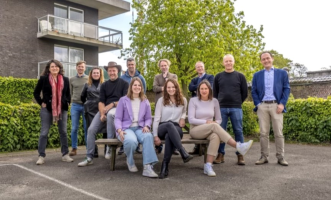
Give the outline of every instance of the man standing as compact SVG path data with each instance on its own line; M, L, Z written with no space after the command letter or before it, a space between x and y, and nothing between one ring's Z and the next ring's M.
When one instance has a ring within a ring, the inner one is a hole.
M146 93L146 82L144 78L136 68L136 64L134 58L128 58L127 61L127 70L120 78L124 80L130 84L131 81L133 77L139 77L142 82L144 90L145 95ZM124 146L123 144L120 148L119 152L118 150L118 155L120 155L124 153ZM143 152L140 150L140 146L138 144L136 151L136 152L140 154Z
M230 118L234 133L236 142L244 143L243 128L243 117L242 104L247 97L247 82L245 76L241 73L234 70L235 61L233 55L228 54L223 57L223 63L225 70L215 76L213 88L213 96L218 99L220 107L222 120L221 125L224 130L228 129L227 128L228 118ZM224 162L225 148L225 143L221 143L218 151L218 155L214 162L216 164ZM238 152L236 152L238 159L237 165L245 165L244 157Z
M214 76L205 73L205 67L203 62L202 61L198 61L195 65L195 68L198 75L198 77L193 78L190 83L189 86L189 90L192 94L192 98L193 97L197 96L197 88L201 81L205 79L207 79L209 83L213 86L214 78Z
M270 123L272 123L273 130L275 139L276 151L276 156L278 160L278 164L284 166L288 166L288 164L284 158L284 137L282 132L283 126L283 115L286 111L285 107L290 93L290 89L288 75L286 71L281 69L275 69L273 66L273 56L270 52L266 51L260 54L260 58L261 62L265 69L255 73L253 77L252 86L252 96L255 106L254 111L256 111L259 119L260 135L261 154L261 158L254 164L259 165L268 163L269 149L269 143Z
M92 121L90 127L88 128L87 143L87 155L86 159L78 164L78 166L85 166L93 164L92 158L93 160L95 142L96 134L100 131L107 120L107 138L114 138L116 132L114 124L114 116L116 111L116 107L118 102L120 98L126 95L129 85L127 82L122 79L118 78L118 74L121 70L121 66L116 64L116 62L109 62L105 68L108 74L110 79L102 84L100 89L99 112L95 116ZM107 148L105 158L110 160L110 151L108 147Z
M203 62L202 61L198 61L195 65L195 69L198 75L198 77L193 78L190 83L189 86L189 91L191 92L192 96L193 97L197 96L197 89L201 81L205 79L209 82L211 86L213 86L214 78L214 76L205 73L205 67ZM200 145L195 145L195 146L192 152L189 153L191 154L199 154L200 148L199 150Z
M73 77L70 78L70 82L71 102L71 120L72 124L71 129L71 133L72 151L68 154L71 156L75 156L77 153L78 138L79 121L81 115L83 119L84 134L85 138L85 143L86 141L86 121L84 115L84 108L83 103L81 100L81 93L85 84L88 80L88 76L84 74L86 67L86 62L84 61L80 61L76 63L76 67L77 75Z
M127 70L120 78L126 81L130 84L131 81L133 77L139 77L142 82L145 94L146 94L146 82L144 78L136 68L135 58L128 58L127 61Z
M177 75L169 72L169 68L171 64L171 62L167 59L162 59L158 61L158 65L161 71L161 74L156 75L154 78L153 86L153 90L155 94L155 104L156 104L159 98L162 97L163 93L163 88L166 81L166 80L170 78L178 80L177 79Z

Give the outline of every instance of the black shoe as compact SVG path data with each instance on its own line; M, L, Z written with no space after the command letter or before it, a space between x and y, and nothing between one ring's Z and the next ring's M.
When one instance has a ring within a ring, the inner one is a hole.
M168 168L168 162L163 161L162 163L160 175L159 173L159 179L163 179L168 176L168 171L169 173Z
M179 155L179 153L177 149L176 148L173 152L173 155Z
M195 146L192 152L189 152L189 154L194 155L198 155L200 150L200 145L195 145Z
M159 154L161 153L163 149L163 145L161 143L160 146L155 146L156 153Z
M93 157L96 158L100 157L98 155L98 147L99 146L95 145L95 149Z
M135 151L137 152L135 153L142 154L142 150L140 149L140 145L138 143L138 145Z
M180 150L179 148L179 152L182 158L184 163L186 163L190 161L192 158L193 160L193 156L187 153L185 149L184 148L183 146Z
M124 152L124 150L123 145L122 145L119 150L118 153L118 155L122 155Z

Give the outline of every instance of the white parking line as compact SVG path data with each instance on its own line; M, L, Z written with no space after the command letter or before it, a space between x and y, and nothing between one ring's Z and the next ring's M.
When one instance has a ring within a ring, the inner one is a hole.
M43 174L18 164L0 164L0 166L4 166L13 165L20 168L25 170L42 177L54 182L55 182L66 187L81 193L99 200L109 200L109 199L96 195L92 193L87 192L81 189L75 187L71 185L56 179Z

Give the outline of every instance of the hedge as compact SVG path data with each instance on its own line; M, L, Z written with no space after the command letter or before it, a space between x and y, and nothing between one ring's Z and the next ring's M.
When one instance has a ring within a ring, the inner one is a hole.
M40 106L34 103L26 104L22 104L18 106L13 106L8 104L0 103L0 152L7 152L21 150L33 149L37 149L39 136L41 127L40 116ZM47 147L59 147L60 143L57 125L52 125L49 132L48 139ZM68 137L68 143L70 147L71 141L71 127L70 110L68 113L67 131ZM81 125L78 132L78 141L79 145L84 145L84 133L83 128Z
M0 102L9 104L14 105L19 105L22 103L31 103L33 100L33 92L38 80L36 79L12 78L14 77L1 77L0 75L0 86L1 90L0 97Z

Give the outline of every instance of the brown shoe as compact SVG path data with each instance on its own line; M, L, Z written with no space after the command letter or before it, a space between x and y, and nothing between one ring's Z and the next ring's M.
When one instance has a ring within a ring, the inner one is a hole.
M73 148L71 152L70 151L69 156L73 156L77 155L77 149Z
M280 158L282 159L278 159L278 164L282 165L283 166L288 166L288 162L283 159L285 158Z
M237 154L238 160L237 164L240 165L245 165L245 163L243 155L239 154L238 156Z
M268 159L264 156L260 156L262 157L257 161L254 163L257 165L261 165L267 163L268 163Z
M215 164L225 163L224 162L224 155L221 153L219 153L217 157L213 162Z

